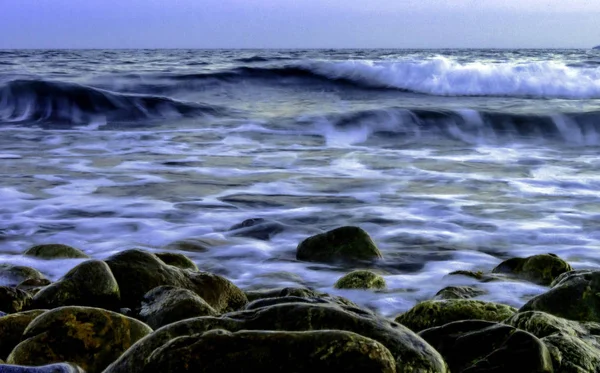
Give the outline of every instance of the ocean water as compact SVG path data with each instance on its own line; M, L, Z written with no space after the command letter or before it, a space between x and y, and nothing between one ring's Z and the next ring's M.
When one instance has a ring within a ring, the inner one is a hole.
M475 280L447 274L456 270L489 270L506 258L553 252L579 269L600 267L600 51L584 50L54 50L0 51L0 262L34 266L56 280L82 260L40 261L18 255L33 244L58 243L73 245L100 260L129 247L160 251L177 240L193 240L201 245L182 247L201 269L224 275L243 289L301 285L345 296L388 317L404 311L446 286L473 284ZM385 256L374 268L384 274L389 289L379 292L334 290L333 283L354 267L300 262L295 259L296 246L305 237L344 225L359 225L371 235ZM490 293L479 298L519 306L546 288L517 280L477 284ZM260 229L230 229L246 219L264 219Z

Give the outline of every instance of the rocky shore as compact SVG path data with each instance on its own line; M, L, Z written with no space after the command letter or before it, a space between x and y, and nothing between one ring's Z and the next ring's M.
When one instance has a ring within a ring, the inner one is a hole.
M120 252L102 261L89 258L54 283L34 268L0 264L0 275L9 285L0 287L0 373L53 372L119 373L184 372L311 372L325 369L335 372L563 372L567 373L600 372L600 272L575 270L556 255L548 254L506 260L488 273L458 271L450 275L472 277L482 282L515 279L549 287L548 291L533 298L521 308L474 299L486 292L474 285L442 288L433 299L421 302L394 319L385 318L344 298L304 288L282 288L244 291L222 276L202 271L187 257L176 252L153 253L134 249ZM374 291L386 288L385 280L368 266L383 255L366 232L360 228L347 226L307 238L297 246L297 260L328 263L341 261L354 264L361 269L347 273L334 284L335 288ZM23 255L50 260L61 258L88 258L84 252L66 245L49 244L28 248Z

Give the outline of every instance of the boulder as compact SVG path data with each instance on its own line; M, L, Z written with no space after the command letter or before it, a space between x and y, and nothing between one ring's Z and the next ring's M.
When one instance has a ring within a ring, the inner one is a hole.
M22 290L10 287L0 286L0 310L7 313L12 313L19 312L23 309L28 307L31 301L31 295L28 293Z
M83 307L61 307L44 313L33 320L26 329L23 335L22 342L16 346L8 357L7 363L19 365L42 365L67 361L78 365L89 373L98 373L115 360L138 340L152 332L151 328L139 321L113 312L97 308Z
M304 372L309 373L323 371L357 373L371 372L392 373L396 372L396 364L390 351L379 342L351 332L334 330L297 332L281 331L242 331L233 333L222 330L214 330L190 336L180 337L168 342L151 354L144 373L165 372L197 372L210 373L233 372Z
M600 322L600 271L573 271L562 275L553 283L553 287L548 291L529 300L518 312L535 311L540 311L571 320Z
M183 269L188 269L194 271L198 271L198 268L194 262L186 256L182 254L177 253L165 252L160 253L156 253L155 255L166 264L174 266Z
M156 331L136 344L108 368L104 373L134 373L145 372L152 367L146 366L153 352L171 341L181 337L193 336L210 330L221 329L234 333L240 331L283 331L292 332L324 330L323 331L337 330L355 333L380 343L390 351L396 363L396 372L421 372L442 373L447 372L446 364L438 353L422 339L406 328L400 325L366 311L357 308L325 304L287 303L246 311L235 312L218 317L201 317L180 321L166 326Z
M165 325L178 321L194 317L203 316L216 316L218 313L203 299L195 293L189 290L170 286L161 286L152 290L145 295L138 317L152 328L157 329Z
M533 256L526 258L514 258L506 260L493 269L492 273L502 273L512 275L518 278L523 279L541 285L549 286L559 275L574 270L566 261L553 254L542 254Z
M46 309L50 309L65 306L81 306L96 307L111 310L118 310L120 303L120 296L119 287L109 267L105 262L98 260L89 260L78 265L72 269L62 278L56 282L43 288L33 297L32 304L33 308Z
M4 263L0 265L0 280L4 283L9 286L16 286L20 283L26 280L31 279L45 279L45 276L40 272L32 268L24 266L17 266L10 264Z
M16 313L0 318L0 358L6 359L15 346L21 341L21 338L26 328L30 323L33 320L38 316L45 312L45 310L33 310L17 313Z
M360 228L352 226L345 226L307 238L298 245L297 250L296 258L303 261L316 262L353 261L360 260L372 260L382 258L381 253L366 231Z
M73 258L89 258L89 256L80 250L67 245L57 244L46 244L34 246L26 250L22 255L45 259Z
M281 233L285 230L285 226L280 223L266 220L262 218L256 218L252 219L248 219L231 227L229 230L232 231L232 236L252 238L259 240L267 241L277 234Z
M419 335L438 351L442 354L451 371L456 373L465 372L473 372L550 373L554 372L550 352L542 342L532 334L507 325L477 320L469 320L450 323L445 325L424 330Z
M486 290L479 289L475 287L469 286L452 286L441 289L434 297L433 300L463 299L468 299L487 294Z
M463 276L472 278L477 280L480 282L484 283L496 281L501 281L505 280L506 275L500 274L488 273L484 273L481 271L473 271L460 270L449 273L448 276Z
M53 283L47 279L28 279L16 285L16 288L25 291L33 296L43 288Z
M367 270L357 270L349 273L338 280L334 285L335 288L340 289L385 289L386 285L385 281L383 277L377 274Z
M122 307L134 309L138 307L144 295L149 291L160 286L167 285L190 290L197 294L219 313L228 312L242 308L247 302L246 295L235 285L223 277L206 272L194 271L187 270L168 265L159 259L156 255L139 250L126 250L110 257L106 261L116 279L121 293Z
M285 288L280 288L249 291L245 292L247 297L250 302L245 308L247 309L264 307L270 305L292 302L296 302L300 299L306 299L305 303L309 303L314 300L317 303L327 303L336 304L344 306L359 307L355 303L343 297L315 291L307 288L301 288L287 287Z
M64 363L54 364L39 366L26 366L10 365L2 364L0 360L0 373L85 373L81 368L73 364Z
M447 324L455 321L468 320L502 321L513 315L517 311L515 308L501 304L476 300L464 299L452 299L450 300L432 300L421 302L405 313L398 316L395 321L403 325L416 332L430 328Z

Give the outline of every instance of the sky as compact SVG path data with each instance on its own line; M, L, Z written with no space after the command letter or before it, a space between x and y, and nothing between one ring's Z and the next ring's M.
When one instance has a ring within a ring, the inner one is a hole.
M0 0L0 49L15 48L588 48L600 44L600 0L298 0Z

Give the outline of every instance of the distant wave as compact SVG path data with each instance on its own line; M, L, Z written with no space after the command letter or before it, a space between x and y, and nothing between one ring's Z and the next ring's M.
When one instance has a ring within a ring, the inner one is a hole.
M260 67L245 66L223 71L195 74L176 75L175 80L206 79L218 79L228 81L243 79L272 79L291 78L327 81L335 83L351 84L363 88L394 89L438 96L492 96L578 99L600 98L600 67L591 66L583 67L569 66L559 62L538 62L518 63L514 62L496 63L459 63L444 57L435 58L421 61L373 61L363 60L341 61L320 61L312 60L280 66Z
M211 106L180 102L166 97L145 95L123 94L72 83L36 80L14 80L0 85L0 122L34 122L67 124L86 124L97 121L114 122L123 122L179 116L187 116L204 114L213 115L221 115L225 109Z
M234 61L238 62L247 63L253 63L264 62L275 61L290 60L291 58L292 57L275 56L267 57L255 55L256 56L247 57L243 57L235 59Z

